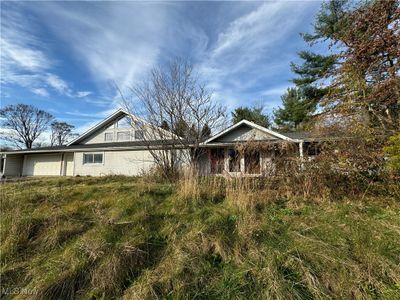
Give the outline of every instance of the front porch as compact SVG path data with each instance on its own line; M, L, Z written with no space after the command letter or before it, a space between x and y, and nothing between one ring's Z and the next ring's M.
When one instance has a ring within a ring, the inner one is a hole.
M217 147L213 147L205 148L205 153L200 162L200 171L201 175L210 175L236 177L249 176L247 177L268 176L274 176L278 159L296 160L303 157L303 143L293 143L289 145L284 145L267 143L263 145L259 144L250 146L247 144L225 145Z

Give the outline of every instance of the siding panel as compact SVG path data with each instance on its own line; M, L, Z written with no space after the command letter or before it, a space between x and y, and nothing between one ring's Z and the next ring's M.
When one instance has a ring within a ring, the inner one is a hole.
M154 161L149 151L143 150L139 151L104 151L103 164L83 164L83 153L91 153L89 152L76 152L74 160L75 162L75 171L74 175L78 175L83 176L88 175L92 176L115 175L122 175L135 176L140 175L144 172L148 171L154 165Z

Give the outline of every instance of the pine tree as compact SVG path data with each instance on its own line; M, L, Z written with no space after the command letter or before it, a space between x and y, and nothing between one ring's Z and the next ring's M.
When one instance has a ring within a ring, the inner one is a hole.
M333 72L339 61L339 56L335 54L324 55L315 53L308 51L301 51L297 54L303 62L300 64L291 63L291 71L299 76L292 81L301 92L302 96L306 99L316 104L320 103L321 99L328 94L330 87L326 82L331 77ZM339 36L343 35L347 25L346 20L347 10L349 6L347 0L335 0L327 3L323 3L314 23L314 33L301 33L304 40L311 45Z
M300 90L296 88L289 88L285 94L281 96L283 107L279 107L278 109L274 109L273 113L274 115L274 122L280 127L289 130L297 130L304 124L309 121L316 108L316 104L315 102L303 97Z
M271 122L269 116L263 113L263 107L255 107L251 108L245 107L237 107L232 113L232 123L235 124L245 119L261 126L268 128L271 126Z

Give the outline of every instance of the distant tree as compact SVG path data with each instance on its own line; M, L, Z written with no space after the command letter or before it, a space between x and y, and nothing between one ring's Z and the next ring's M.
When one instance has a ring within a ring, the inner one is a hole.
M51 124L51 146L59 146L64 145L71 139L75 136L72 132L75 127L75 126L69 124L65 122L61 122L55 121Z
M54 117L49 113L30 105L22 104L15 105L10 105L0 109L0 116L2 119L1 126L8 131L2 133L2 138L6 140L14 143L17 147L31 149L34 143L43 132L47 129L48 125Z
M295 88L289 88L285 94L281 96L283 106L273 110L274 117L274 121L277 125L286 129L293 130L297 130L300 126L309 121L312 115L316 109L316 103L313 101L303 97L299 89Z
M170 129L167 121L163 120L161 123L160 128L165 129L163 130L169 131Z
M264 127L268 128L271 126L271 122L269 116L263 113L263 107L255 107L251 108L247 107L237 107L232 113L232 123L235 124L239 122L244 119L252 122Z
M201 134L201 138L203 141L211 137L211 128L206 124L205 124L202 129Z

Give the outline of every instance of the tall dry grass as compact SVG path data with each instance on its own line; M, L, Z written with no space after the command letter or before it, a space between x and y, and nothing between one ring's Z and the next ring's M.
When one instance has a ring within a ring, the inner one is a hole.
M1 185L1 225L0 248L2 299L158 299L162 298L263 299L394 299L400 298L400 240L399 236L400 216L400 182L377 168L374 160L349 156L344 152L327 151L315 159L301 161L293 157L276 157L275 173L259 177L196 176L194 172L186 172L176 184L164 183L158 174L154 180L151 174L140 178L118 177L37 179ZM12 295L6 292L12 287L20 287L36 293Z

